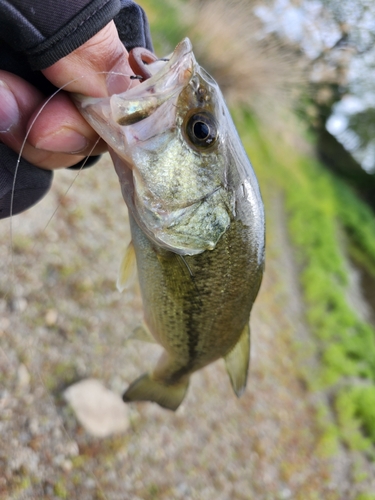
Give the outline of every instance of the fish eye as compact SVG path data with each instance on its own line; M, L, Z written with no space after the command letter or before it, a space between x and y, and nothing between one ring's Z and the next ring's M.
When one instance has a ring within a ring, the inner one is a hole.
M192 127L192 131L194 135L194 137L201 141L204 141L208 138L210 134L210 130L207 124L201 121L195 121Z
M201 148L207 148L212 146L216 142L217 136L217 128L215 119L213 115L207 112L201 112L191 115L188 119L186 125L186 132L189 139L193 146Z

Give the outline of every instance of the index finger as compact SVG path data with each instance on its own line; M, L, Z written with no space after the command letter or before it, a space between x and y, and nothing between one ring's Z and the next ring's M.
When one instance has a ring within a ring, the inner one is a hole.
M124 46L119 38L115 24L111 22L84 44L80 47L51 66L41 71L57 87L64 86L64 90L94 97L102 97L125 91L139 82L130 78L134 73L128 63L128 53Z

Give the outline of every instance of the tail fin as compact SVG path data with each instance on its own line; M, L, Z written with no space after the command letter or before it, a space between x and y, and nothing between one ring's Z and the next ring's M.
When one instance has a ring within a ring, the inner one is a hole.
M123 395L123 402L142 401L150 401L155 402L164 408L174 411L179 407L185 396L189 383L189 378L187 377L183 379L178 384L168 385L152 379L149 374L145 374L132 383Z

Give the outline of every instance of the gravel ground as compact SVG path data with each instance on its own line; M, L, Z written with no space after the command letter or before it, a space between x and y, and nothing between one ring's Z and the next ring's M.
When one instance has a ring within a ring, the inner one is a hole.
M328 457L317 413L325 403L321 395L310 394L303 380L302 372L316 370L313 344L303 321L303 307L291 250L286 237L281 198L277 192L265 194L274 201L268 205L268 248L265 278L251 318L252 338L252 357L248 389L240 401L234 396L222 360L193 375L186 400L175 414L150 403L138 403L127 406L128 431L105 438L92 437L78 421L72 409L63 397L63 391L72 384L86 378L96 378L118 395L136 377L154 365L160 353L159 346L127 340L142 315L137 285L123 295L117 292L115 283L122 254L130 238L126 210L114 171L107 156L100 165L81 173L70 190L66 192L76 174L71 171L57 172L52 192L35 208L12 219L13 249L11 255L9 221L2 221L0 228L1 261L0 308L0 499L118 499L277 500L354 499L349 480L349 458L343 451L333 458ZM58 204L58 210L46 229L46 224Z

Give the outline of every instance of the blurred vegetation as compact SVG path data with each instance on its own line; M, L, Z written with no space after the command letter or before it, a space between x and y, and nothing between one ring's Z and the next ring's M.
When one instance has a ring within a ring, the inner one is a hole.
M312 138L306 139L305 125L289 125L282 112L277 112L285 87L290 86L295 100L296 108L307 107L316 96L308 95L308 84L301 94L299 85L303 80L303 65L290 50L275 49L275 39L261 40L254 34L243 40L247 50L251 44L259 48L252 51L253 58L263 58L261 64L246 67L250 60L241 59L244 80L254 82L251 71L262 71L263 84L253 87L250 82L246 105L243 98L244 81L239 88L239 69L231 65L233 84L232 89L226 89L240 135L255 166L261 185L274 185L284 193L290 236L295 250L306 307L306 319L315 337L320 369L317 379L306 373L306 380L312 390L327 391L337 426L329 431L350 449L366 452L366 456L375 460L375 327L363 319L348 297L349 276L348 261L357 264L366 275L375 278L375 221L373 212L358 196L349 185L325 168L314 155L314 145L319 145L321 156L336 161L336 170L351 172L345 178L353 180L356 176L354 170L349 169L347 162L354 161L337 141L323 136L322 130ZM168 1L154 2L143 0L142 4L146 9L151 22L156 51L161 55L172 50L182 36L190 36L197 51L197 58L219 81L223 74L222 68L209 63L211 55L217 62L219 53L223 53L224 63L229 42L223 24L219 26L224 36L212 42L212 30L206 30L197 23L203 8L213 7L213 1ZM330 93L331 102L322 100L321 123L325 123L331 106L335 101ZM274 64L279 51L279 63L291 73L297 73L295 81L282 75ZM365 188L369 177L356 163L358 176L357 189L361 182ZM370 494L363 493L357 500L375 498ZM309 127L314 114L304 113ZM238 23L245 23L241 30L249 29L245 16ZM236 100L233 96L240 87L242 99ZM226 6L221 2L215 2L216 10ZM187 15L187 7L195 9L195 13ZM272 95L267 88L271 83L275 89ZM371 294L375 295L374 282ZM248 2L251 9L255 3ZM237 15L235 10L227 13ZM240 2L241 9L246 4Z
M316 380L306 373L311 390L329 390L341 439L353 450L364 450L375 459L375 331L373 326L361 319L348 300L347 287L349 280L342 242L345 238L348 242L347 248L357 260L361 255L363 265L368 273L373 273L375 264L375 221L371 211L347 185L328 172L314 159L301 153L264 130L249 113L238 123L241 135L254 164L259 167L257 172L261 182L280 186L284 192L291 240L296 250L296 258L301 270L301 279L306 305L306 318L316 338L316 344L321 366L319 376Z

